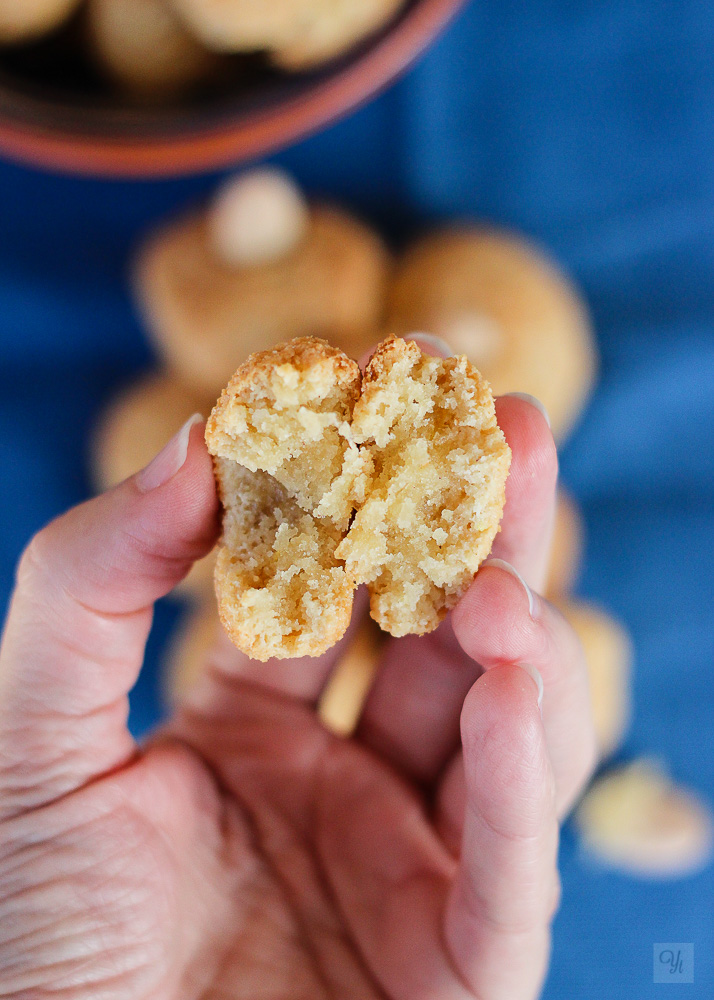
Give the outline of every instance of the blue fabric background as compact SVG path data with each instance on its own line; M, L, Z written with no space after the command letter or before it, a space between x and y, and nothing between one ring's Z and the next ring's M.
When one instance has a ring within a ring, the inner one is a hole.
M584 507L588 529L587 555L578 591L609 608L628 625L636 644L635 721L622 757L645 753L663 756L678 779L710 795L714 786L714 616L712 612L712 556L714 552L714 156L714 7L697 0L622 0L618 5L556 0L533 3L483 0L471 4L416 69L366 110L277 157L313 191L341 198L381 226L397 244L432 219L468 216L517 227L544 243L581 285L594 316L602 359L600 386L580 425L562 452L562 477ZM109 392L151 359L127 293L126 256L148 224L212 187L215 177L156 183L100 183L48 176L0 164L0 609L5 607L17 554L33 532L55 514L88 495L87 440L97 411ZM690 997L714 996L714 871L673 883L643 883L603 871L586 858L566 826L562 844L563 904L557 922L547 998L651 998L667 990L652 983L652 947L654 942L694 942L695 984L686 988ZM168 600L159 607L142 678L132 698L132 726L141 734L159 715L156 658L180 609Z

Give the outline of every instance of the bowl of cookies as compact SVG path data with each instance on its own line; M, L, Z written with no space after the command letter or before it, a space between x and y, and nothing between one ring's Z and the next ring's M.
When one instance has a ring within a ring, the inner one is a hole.
M119 177L167 176L220 167L268 154L314 131L368 99L404 70L422 51L465 0L453 0L280 0L266 5L245 0L0 0L0 153L33 165L75 173Z

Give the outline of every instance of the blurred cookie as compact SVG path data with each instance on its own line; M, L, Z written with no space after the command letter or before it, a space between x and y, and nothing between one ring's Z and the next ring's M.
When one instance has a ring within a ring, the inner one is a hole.
M518 390L534 395L546 406L556 438L562 438L580 414L593 382L595 366L594 343L585 308L571 285L542 254L519 238L491 229L464 228L445 230L428 235L407 251L398 266L389 297L388 328L398 335L424 329L445 339L456 353L465 353L484 375L496 396Z
M219 191L215 209L180 218L151 237L141 250L135 268L135 291L150 333L167 363L198 391L209 392L226 381L249 354L301 335L320 335L357 358L375 342L374 330L381 324L389 257L378 235L351 216L335 208L315 206L302 212L286 193L287 182L280 187L272 182L255 184L255 174L245 174ZM244 187L260 204L260 211L251 212L250 197L242 197ZM270 210L270 192L271 188L278 211Z
M544 593L548 598L555 598L567 594L572 588L579 572L582 559L584 531L583 518L576 501L560 487L557 496L551 551Z
M692 793L673 784L655 762L640 760L604 775L587 792L576 813L576 823L586 846L604 862L632 874L650 877L674 877L687 875L703 867L711 857L713 824L711 810Z
M162 685L166 702L172 706L179 704L191 690L207 665L208 659L219 638L221 627L215 601L211 598L190 611L184 618L171 638L163 662Z
M212 403L211 398L196 395L174 379L162 374L151 374L141 378L112 400L101 415L92 441L92 472L95 485L99 492L108 489L146 466L190 416L197 412L209 414ZM208 593L212 591L213 570L215 558L212 553L197 562L178 589L190 592Z
M387 24L404 4L405 0L338 0L327 10L323 9L320 14L299 29L288 43L274 49L271 55L271 61L283 70L294 71L311 69L344 53L361 40L371 35Z
M320 697L317 712L324 726L343 738L352 735L356 727L377 669L384 638L383 634L371 619L365 619L360 625L347 649L336 665Z
M632 656L630 639L622 626L601 610L581 601L570 600L556 603L575 631L582 645L588 670L593 717L600 756L605 757L615 752L622 743L629 723L630 713L631 662Z
M219 51L231 52L267 50L275 53L275 62L285 69L302 69L317 65L343 52L384 25L406 0L273 0L269 3L256 4L254 0L174 0L177 9L196 34L208 46Z
M239 52L269 49L282 44L288 44L301 29L301 25L310 25L319 9L327 7L325 0L272 0L268 3L257 3L253 0L172 0L176 9L193 32L210 48L225 52Z
M82 0L0 0L0 44L18 44L36 39L54 30L64 23L79 5Z
M139 100L160 102L177 97L208 76L217 65L218 57L203 46L185 29L167 0L89 0L87 12L90 44L96 61L107 76L128 94Z

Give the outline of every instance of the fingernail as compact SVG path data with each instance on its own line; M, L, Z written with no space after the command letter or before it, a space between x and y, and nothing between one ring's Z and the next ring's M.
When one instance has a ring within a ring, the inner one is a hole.
M536 597L520 573L509 563L503 560L496 558L489 558L483 565L499 568L507 572L517 580L523 588L528 598L529 610L530 617L535 620L537 611Z
M136 485L140 492L146 493L163 485L170 479L182 468L187 456L190 434L192 427L204 419L201 414L195 413L186 422L149 464L135 476Z
M534 666L528 663L520 663L517 665L530 676L537 688L537 705L542 718L542 704L544 692L544 686L541 674L539 672Z
M440 337L428 333L418 332L414 332L405 337L404 339L413 341L431 348L441 356L445 358L449 358L454 356L454 352L448 343Z
M519 392L511 392L504 395L510 397L520 399L528 403L537 409L542 415L547 423L549 428L551 427L551 422L547 411L543 403L537 398L527 393Z

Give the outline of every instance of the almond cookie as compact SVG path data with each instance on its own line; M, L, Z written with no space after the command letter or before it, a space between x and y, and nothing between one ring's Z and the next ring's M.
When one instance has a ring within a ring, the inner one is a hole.
M283 185L261 171L260 184L253 173L238 178L230 191L223 186L212 209L181 218L155 234L141 250L135 269L135 291L151 336L168 364L199 391L215 391L250 354L297 336L321 335L356 358L374 342L374 330L381 325L389 257L378 236L345 212L324 206L298 206ZM251 209L251 199L258 202L258 210Z
M54 30L67 20L82 0L0 0L0 44L19 44L36 39Z
M581 566L584 541L584 527L582 514L576 501L559 486L557 496L551 550L544 593L550 600L566 594L572 590Z
M272 45L271 61L283 70L295 71L311 69L344 53L361 40L373 34L388 23L404 4L404 0L337 0L328 11L324 10L301 28L288 43L279 47Z
M285 69L303 69L317 65L340 54L387 23L406 0L273 0L269 3L256 4L254 0L174 0L177 9L196 34L208 46L219 51L231 52L265 50L275 53L275 62Z
M322 340L300 338L278 348L253 355L237 371L210 415L206 431L207 446L214 457L219 491L224 507L223 534L218 554L215 579L221 621L235 644L249 655L262 661L274 656L320 655L343 635L350 620L354 585L334 552L345 532L355 501L363 493L367 479L364 461L350 439L349 424L361 384L358 365Z
M169 375L153 373L144 376L120 392L108 405L101 415L92 440L92 473L95 486L99 492L109 489L146 466L181 426L195 413L209 414L212 403L210 397L197 395ZM179 591L194 594L211 594L215 559L212 553L195 563L188 575L178 586Z
M576 813L576 823L586 846L603 861L629 873L647 877L682 877L702 868L711 859L714 823L710 808L691 792L675 785L656 762L643 759L604 775L589 789Z
M362 710L378 668L379 658L383 645L384 636L372 620L366 619L360 625L353 639L335 667L321 695L317 708L318 715L323 725L332 732L342 737L350 737L356 729Z
M218 57L204 47L184 28L167 0L90 0L87 9L89 38L95 59L105 74L130 96L143 101L165 101L177 97L208 76L217 64Z
M354 586L369 584L372 618L394 635L432 631L467 588L498 531L511 453L496 422L493 400L487 384L465 358L440 359L423 355L416 345L391 337L376 349L360 386L360 369L341 352L314 338L303 338L251 357L236 373L211 414L206 431L225 511L223 535L215 573L220 617L235 644L253 657L320 655L343 634L349 621Z
M624 739L630 719L632 649L629 636L621 625L602 610L582 601L572 599L557 602L558 607L574 630L583 648L587 667L594 724L600 757L610 756L620 747Z
M214 601L209 600L194 607L181 622L169 642L162 666L162 688L166 704L173 707L185 699L200 679L207 666L209 657L219 640L221 626Z
M494 402L488 384L464 356L445 359L424 355L416 344L391 337L378 346L365 371L360 399L355 406L352 419L352 439L369 455L374 472L368 496L359 507L348 534L336 552L357 582L369 584L371 614L381 627L395 636L432 631L467 589L480 563L488 554L499 526L505 500L505 483L510 464L510 450L496 421Z
M594 342L584 306L571 286L550 261L521 239L494 230L467 228L435 232L418 242L402 257L389 295L388 328L397 335L423 328L445 339L456 353L464 352L488 380L496 396L516 390L534 395L546 406L556 438L562 439L580 414L593 382L595 366Z

